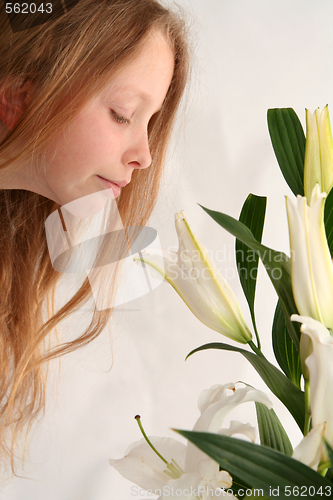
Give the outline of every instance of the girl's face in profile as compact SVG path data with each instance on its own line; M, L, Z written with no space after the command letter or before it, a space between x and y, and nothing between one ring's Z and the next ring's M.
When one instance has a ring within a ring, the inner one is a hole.
M150 167L151 159L148 143L147 127L151 118L161 107L170 85L174 69L174 54L164 37L158 32L154 32L148 38L145 44L133 62L128 63L104 91L86 104L46 151L45 169L29 181L29 190L43 195L62 205L87 195L103 190L112 188L114 197L119 196L121 187L111 186L105 179L123 186L131 181L133 169Z

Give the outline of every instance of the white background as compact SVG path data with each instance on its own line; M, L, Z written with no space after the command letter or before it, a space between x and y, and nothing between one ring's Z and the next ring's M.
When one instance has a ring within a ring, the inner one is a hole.
M196 235L211 252L217 266L235 291L249 326L250 316L236 273L234 254L234 240L203 211L198 204L237 217L249 192L268 197L267 214L263 240L265 245L287 252L289 247L284 195L291 194L278 168L270 141L266 120L267 108L293 107L305 127L305 110L333 104L332 39L333 3L329 0L178 0L187 12L194 43L194 63L186 110L180 114L177 134L171 148L166 173L158 202L149 225L157 229L163 248L178 247L173 215L183 209ZM109 338L105 332L88 347L62 358L59 380L57 362L53 364L49 387L47 411L31 436L30 459L21 475L27 478L15 478L0 487L0 500L131 500L131 484L108 465L108 459L123 457L127 446L142 437L133 416L140 413L147 435L177 437L170 427L191 429L198 417L197 399L201 391L214 385L243 380L266 391L265 386L254 370L239 354L214 351L198 353L185 362L184 358L190 350L204 343L227 340L198 321L168 283L164 282L151 293L126 305L113 316L112 358ZM275 293L262 268L257 288L256 307L258 325L264 351L270 361L274 361L271 345L271 325L276 302ZM286 409L272 396L274 408L288 431L293 445L297 445L302 436ZM87 322L82 313L62 325L65 337L72 323L73 332L81 333ZM249 402L231 417L255 424L255 411Z

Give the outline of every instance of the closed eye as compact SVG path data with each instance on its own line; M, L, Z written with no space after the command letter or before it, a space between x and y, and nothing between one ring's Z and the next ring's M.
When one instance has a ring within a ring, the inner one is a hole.
M113 110L112 109L110 110L113 118L117 123L124 124L128 124L130 120L120 115Z

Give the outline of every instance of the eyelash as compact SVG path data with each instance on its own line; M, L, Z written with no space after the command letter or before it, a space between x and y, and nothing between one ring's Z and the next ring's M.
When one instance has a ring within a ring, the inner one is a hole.
M120 115L113 110L111 110L111 113L115 121L120 124L128 124L129 122L130 121L126 118Z

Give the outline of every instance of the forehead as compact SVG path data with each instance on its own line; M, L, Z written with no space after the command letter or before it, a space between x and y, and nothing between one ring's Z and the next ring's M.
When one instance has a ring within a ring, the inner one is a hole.
M149 100L153 98L164 98L171 81L174 69L174 52L166 38L160 32L155 32L149 35L134 58L128 62L119 70L115 76L110 75L110 81L106 86L104 92L106 98L109 94L123 96L129 98L139 97L144 100Z

